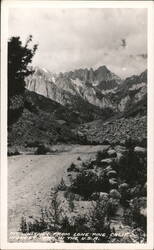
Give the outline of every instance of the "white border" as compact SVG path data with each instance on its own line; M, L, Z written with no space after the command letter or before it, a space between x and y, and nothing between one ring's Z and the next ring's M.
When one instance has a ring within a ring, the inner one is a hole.
M147 250L154 249L153 237L154 233L153 226L154 219L153 210L154 212L153 200L154 196L153 191L154 187L153 183L154 179L154 150L154 138L153 134L154 130L154 1L124 1L126 2L118 1L25 1L3 0L2 3L2 30L1 34L2 36L1 47L2 51L1 64L1 103L1 249L149 249ZM13 243L7 243L7 111L7 50L8 28L7 29L8 21L8 9L13 7L20 8L43 8L47 7L54 8L148 8L148 166L147 170L148 184L148 205L147 209L148 213L147 244L111 244L110 243L106 244L98 243L94 244L84 243Z

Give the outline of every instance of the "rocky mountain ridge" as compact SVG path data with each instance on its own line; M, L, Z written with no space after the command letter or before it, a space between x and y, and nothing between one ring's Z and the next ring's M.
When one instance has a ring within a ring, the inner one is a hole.
M68 107L72 107L74 110L78 110L79 104L83 109L85 104L90 105L99 109L103 109L110 108L114 112L123 112L127 109L129 105L135 104L139 102L143 99L145 99L146 94L147 72L146 70L138 76L132 76L123 80L119 77L113 73L105 66L102 66L95 70L91 69L80 69L73 71L58 74L54 74L50 72L45 69L36 68L34 74L30 76L26 79L26 88L31 91L35 92L53 100L63 105Z

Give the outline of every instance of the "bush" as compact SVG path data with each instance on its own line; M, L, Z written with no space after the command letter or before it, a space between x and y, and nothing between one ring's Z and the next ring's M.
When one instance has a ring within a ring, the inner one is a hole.
M137 156L137 155L132 148L131 148L127 154L128 155L123 155L120 160L116 165L115 163L114 169L116 169L121 179L126 181L129 184L133 185L137 183L143 184L146 182L147 168L147 163L146 159L142 158L143 161L141 163L140 156Z
M27 226L26 219L23 215L21 218L20 229L20 230L22 233L26 233L27 231Z
M61 191L65 191L67 188L63 178L62 178L58 186L57 185L57 189Z
M35 153L37 155L43 155L47 153L48 152L50 152L49 148L43 144L39 145Z
M111 232L110 227L110 222L108 216L108 200L103 200L98 199L95 206L90 215L89 221L90 219L91 223L91 232L102 233L106 234L104 235L106 236L99 240L102 242L107 242L107 240Z
M89 172L82 171L82 172L77 175L77 176L73 181L71 185L71 191L78 194L82 195L86 198L88 198L91 194L92 193L93 193L96 188L97 179L97 175L93 173Z
M86 199L89 199L92 193L97 192L108 192L109 188L109 184L108 179L104 173L101 174L103 175L98 175L92 171L86 170L82 170L76 177L72 182L70 189L70 191L71 191L78 194L82 196Z
M17 150L19 149L14 148L16 149L8 149L8 156L13 156L20 155L19 151Z

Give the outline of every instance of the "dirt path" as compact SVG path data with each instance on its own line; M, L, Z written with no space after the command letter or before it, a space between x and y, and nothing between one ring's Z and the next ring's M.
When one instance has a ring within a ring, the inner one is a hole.
M8 216L9 232L18 231L20 222L23 215L28 216L32 216L37 217L40 213L40 208L45 206L48 200L50 189L58 184L65 173L69 165L73 162L77 160L78 156L83 160L93 157L96 152L104 146L77 146L72 148L69 152L58 153L53 155L24 155L9 157L8 164Z

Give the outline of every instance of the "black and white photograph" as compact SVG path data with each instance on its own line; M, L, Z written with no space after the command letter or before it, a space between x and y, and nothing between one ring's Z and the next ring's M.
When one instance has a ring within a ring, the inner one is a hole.
M114 6L89 5L82 1L81 6L74 7L72 2L66 4L62 3L40 5L31 1L26 1L25 5L17 4L8 8L7 31L7 106L5 111L7 115L7 226L7 243L50 243L50 249L57 243L55 247L59 248L58 244L81 243L97 247L101 242L103 246L125 243L144 248L148 242L148 225L147 195L151 186L147 173L152 166L147 160L148 150L148 131L148 122L147 118L148 110L149 71L148 26L148 14L149 8L130 5L124 7Z

